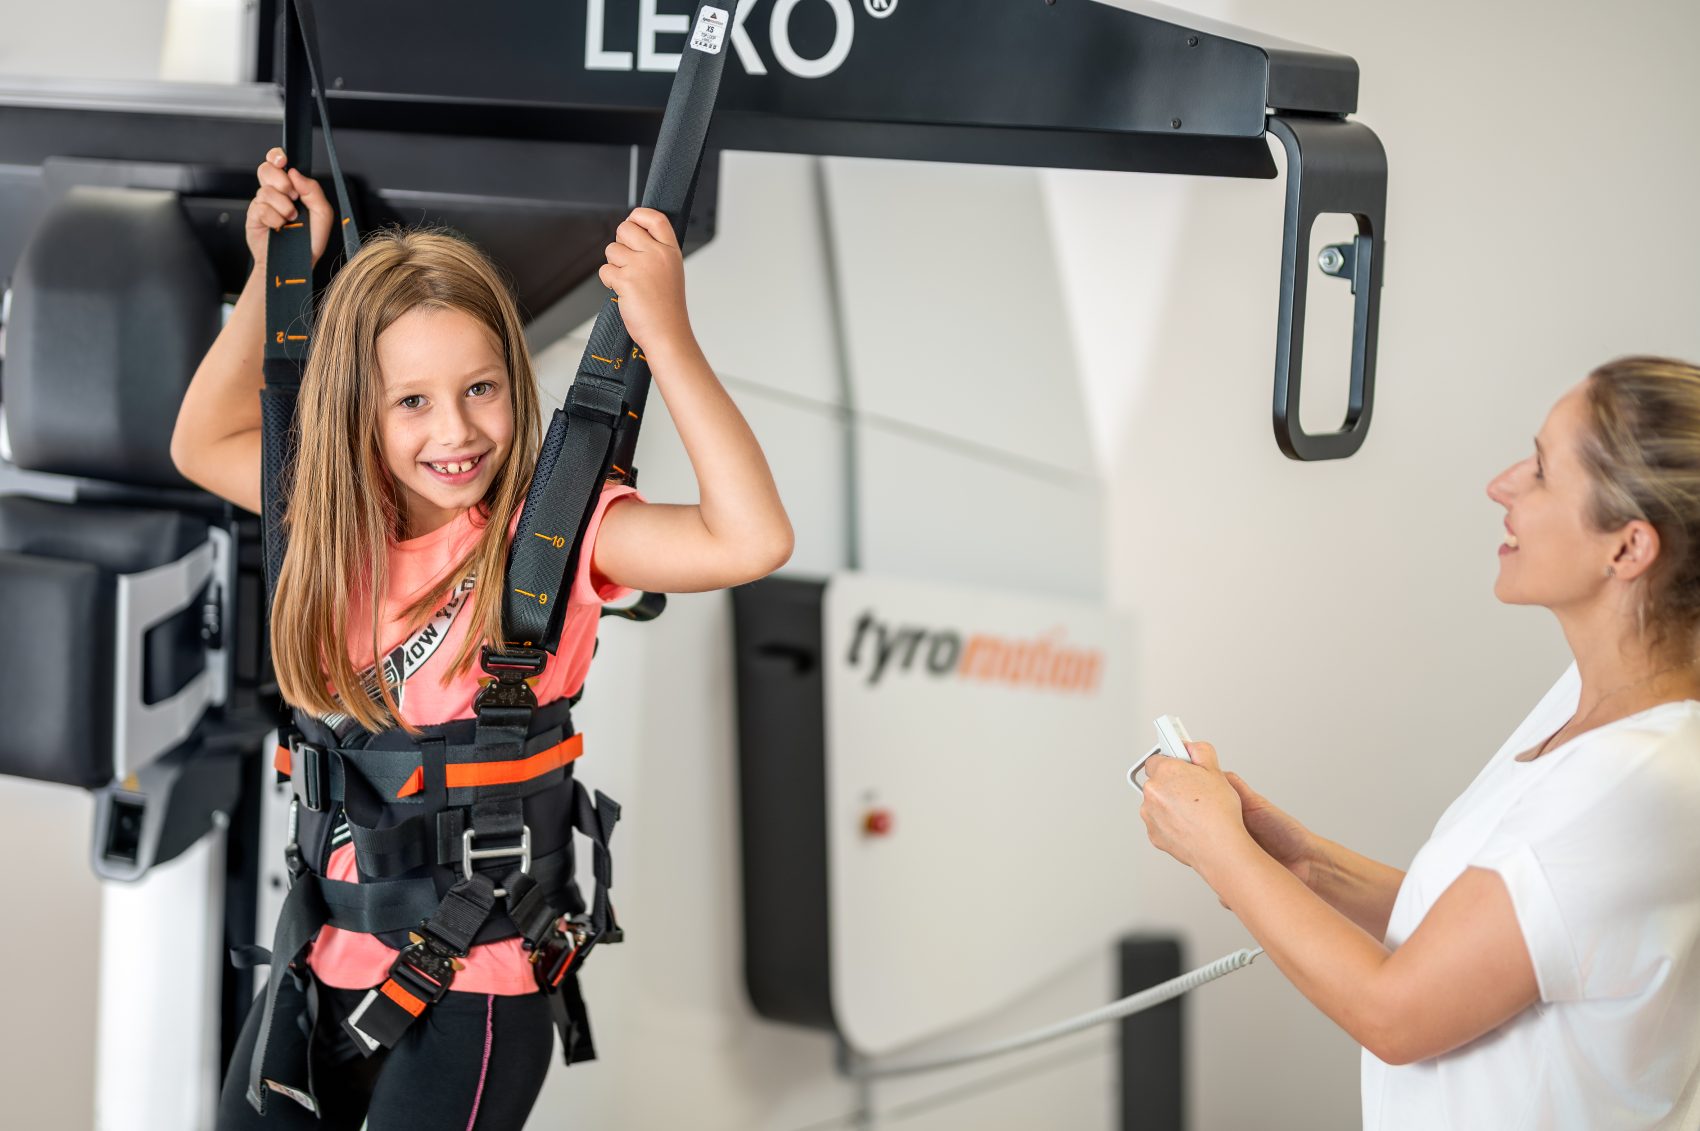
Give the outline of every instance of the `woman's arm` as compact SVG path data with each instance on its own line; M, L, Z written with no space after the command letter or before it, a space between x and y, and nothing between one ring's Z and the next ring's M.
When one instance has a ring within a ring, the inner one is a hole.
M1376 939L1383 938L1404 873L1317 835L1247 785L1238 775L1230 772L1224 776L1240 797L1243 825L1257 845L1288 869L1322 899Z
M297 218L297 202L308 205L314 262L323 253L331 225L332 209L316 182L287 167L284 152L274 148L257 171L259 187L246 215L246 237L255 264L232 313L198 367L182 402L171 442L171 456L180 473L203 488L257 514L261 505L261 413L259 399L262 377L267 240L270 232Z
M1153 758L1141 812L1154 844L1195 869L1250 931L1280 969L1306 997L1374 1055L1392 1065L1434 1057L1489 1032L1539 1000L1539 987L1508 891L1498 874L1471 867L1442 895L1409 938L1394 952L1329 904L1254 842L1241 820L1238 794L1218 769L1215 752L1206 742L1188 744L1196 762Z
M1308 883L1312 891L1374 939L1384 939L1395 900L1405 875L1403 871L1360 854L1340 844L1313 835L1310 852L1311 864Z
M627 330L643 350L695 473L700 501L695 505L614 506L607 512L594 545L592 567L615 584L662 592L694 592L735 586L764 576L788 561L793 545L792 529L758 441L708 363L692 332L685 306L682 259L671 225L660 212L640 208L619 228L600 279L618 294Z

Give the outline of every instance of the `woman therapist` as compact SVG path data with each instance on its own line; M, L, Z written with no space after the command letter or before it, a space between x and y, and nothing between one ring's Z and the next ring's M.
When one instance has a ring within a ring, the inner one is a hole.
M1557 401L1527 456L1493 480L1487 494L1507 512L1495 593L1504 603L1544 605L1558 618L1575 661L1441 819L1405 873L1315 835L1220 767L1209 743L1190 743L1192 762L1153 758L1141 812L1153 844L1197 871L1302 993L1363 1046L1362 1087L1365 1131L1457 1129L1681 1129L1700 1128L1700 471L1700 368L1658 358L1628 358L1603 366Z

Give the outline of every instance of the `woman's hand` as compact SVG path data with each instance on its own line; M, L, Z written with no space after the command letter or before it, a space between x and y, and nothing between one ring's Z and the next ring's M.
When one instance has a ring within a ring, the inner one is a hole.
M1230 772L1224 776L1240 798L1242 820L1246 830L1261 848L1314 890L1312 881L1315 864L1315 841L1307 828L1252 789L1237 774Z
M333 210L317 181L288 166L285 152L280 148L272 148L257 170L258 189L248 209L245 226L246 240L257 270L263 272L267 259L269 233L299 219L299 205L305 204L310 218L310 231L313 263L317 263L327 246L334 218Z
M1216 752L1209 743L1190 742L1186 745L1193 762L1158 756L1146 762L1147 782L1140 812L1152 844L1197 871L1205 872L1210 863L1250 838L1243 819L1240 795L1219 768Z
M616 230L615 241L605 248L607 262L599 271L600 281L618 296L623 319L629 336L647 353L660 352L669 345L682 344L692 338L685 298L683 257L670 221L660 211L639 207Z

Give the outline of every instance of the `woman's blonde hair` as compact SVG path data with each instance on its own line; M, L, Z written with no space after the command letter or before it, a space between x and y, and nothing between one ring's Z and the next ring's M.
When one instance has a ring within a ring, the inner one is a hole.
M289 545L272 604L272 653L279 689L289 704L317 715L345 713L373 732L398 724L395 690L380 679L376 698L366 692L348 652L355 632L369 633L371 653L383 671L380 636L389 543L403 535L403 507L381 450L380 415L385 401L377 357L377 338L402 316L416 309L463 311L489 330L505 361L513 411L513 438L507 459L477 509L483 532L467 555L403 613L410 626L420 625L447 600L449 588L472 571L477 577L465 642L451 664L452 673L465 672L483 641L499 638L509 524L525 499L539 447L538 390L516 303L503 277L476 247L447 233L398 229L374 234L336 276L320 302L299 401L299 442L286 521ZM370 626L349 624L352 598L358 595L373 612Z
M1636 356L1615 360L1593 370L1584 386L1590 419L1581 447L1581 457L1594 482L1591 519L1599 530L1614 530L1635 519L1649 522L1659 534L1660 553L1649 575L1639 611L1642 633L1650 647L1680 660L1695 659L1700 624L1700 366L1662 357Z

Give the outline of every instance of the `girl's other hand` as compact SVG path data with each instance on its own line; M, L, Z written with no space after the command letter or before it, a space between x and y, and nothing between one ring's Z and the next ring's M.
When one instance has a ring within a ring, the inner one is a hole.
M256 171L259 187L247 211L245 231L248 246L257 268L263 270L266 261L269 233L300 219L300 205L305 204L309 219L313 263L317 263L327 246L334 217L332 209L317 181L288 166L286 156L281 148L272 148Z
M619 297L620 309L628 334L648 353L690 338L692 332L686 307L682 254L670 221L659 211L640 207L618 226L614 241L605 248L607 263L599 270L599 280Z

